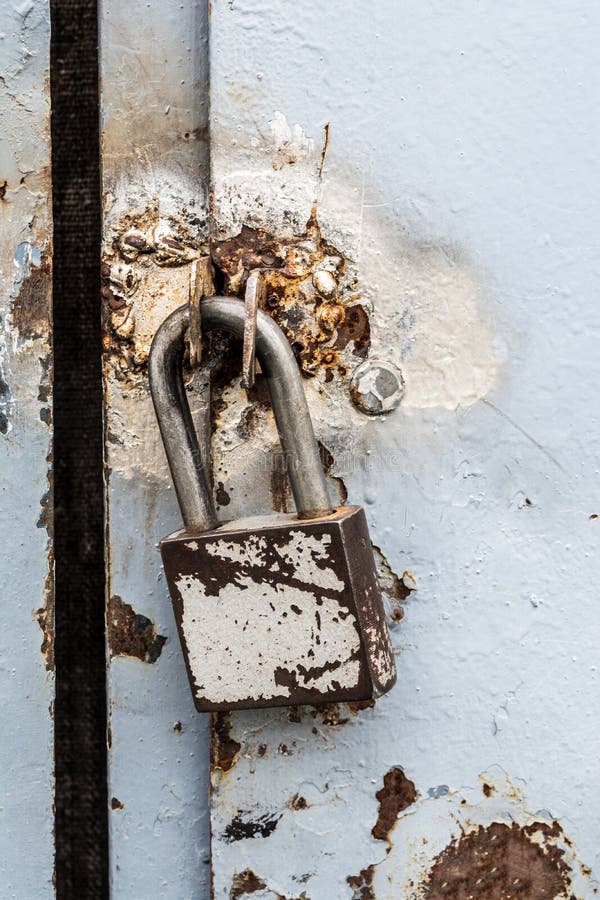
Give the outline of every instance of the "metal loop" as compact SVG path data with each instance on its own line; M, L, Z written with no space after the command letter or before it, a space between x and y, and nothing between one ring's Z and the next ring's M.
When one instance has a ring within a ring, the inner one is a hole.
M217 526L218 521L210 487L209 460L204 458L200 449L183 382L182 366L185 336L189 323L189 310L186 303L173 312L159 327L150 349L149 370L150 390L186 531L209 530ZM272 406L286 462L298 516L305 519L331 512L320 456L298 367L288 342L277 324L265 313L257 311L256 354L269 389ZM243 338L245 318L245 304L237 298L213 297L202 300L202 326L204 331L221 330Z

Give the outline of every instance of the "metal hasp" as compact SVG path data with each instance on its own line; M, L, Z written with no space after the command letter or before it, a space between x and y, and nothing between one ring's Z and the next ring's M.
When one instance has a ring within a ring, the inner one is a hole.
M256 353L268 386L297 510L296 515L274 514L219 525L212 495L207 437L199 443L183 381L184 340L189 321L188 307L183 305L164 321L153 340L149 363L150 388L185 527L161 541L161 551L194 698L198 711L367 700L380 696L395 684L395 666L364 511L352 505L332 510L298 366L282 331L269 316L258 310L256 321ZM244 303L234 298L215 297L202 301L202 330L222 330L242 337L246 318Z

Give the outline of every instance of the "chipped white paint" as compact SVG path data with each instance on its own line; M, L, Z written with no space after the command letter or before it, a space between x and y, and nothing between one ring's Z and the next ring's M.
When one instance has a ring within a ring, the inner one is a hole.
M176 583L183 598L182 625L197 695L211 702L236 702L251 698L266 700L275 697L291 696L290 686L281 682L278 673L291 673L302 687L328 692L337 685L350 690L357 685L360 672L359 660L360 640L356 619L337 599L321 595L319 591L274 584L268 571L266 577L237 573L232 581L211 596L198 576L182 576ZM314 584L332 570L313 568L312 574L305 568L297 570L299 580ZM239 558L242 563L258 564L245 550Z
M0 102L0 452L0 540L2 545L0 612L0 894L8 900L49 900L53 897L54 837L53 731L52 708L54 694L52 557L49 531L52 433L51 428L50 272L51 236L50 147L49 135L50 105L48 82L50 31L48 4L42 0L25 3L8 0L2 4ZM21 300L32 317L22 317ZM37 290L32 292L30 274L36 277Z
M260 535L250 535L246 540L236 543L232 543L222 540L207 543L206 547L209 554L224 559L240 563L242 567L251 566L260 566L264 561L265 553L267 545L265 537Z

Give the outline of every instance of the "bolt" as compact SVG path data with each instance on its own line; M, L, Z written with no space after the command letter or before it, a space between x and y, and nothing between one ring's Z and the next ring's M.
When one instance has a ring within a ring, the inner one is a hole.
M384 414L392 411L398 406L404 396L405 384L401 371L392 363L382 360L373 359L360 364L353 372L350 384L350 395L353 402L361 412L372 416Z

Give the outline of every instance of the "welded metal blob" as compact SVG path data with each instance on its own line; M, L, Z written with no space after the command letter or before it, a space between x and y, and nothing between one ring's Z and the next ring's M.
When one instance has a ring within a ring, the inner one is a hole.
M189 323L188 306L182 306L167 318L157 332L150 351L149 372L151 392L185 527L161 541L161 551L196 706L200 711L372 699L392 688L396 673L364 512L355 505L332 510L298 366L283 332L269 316L257 310L255 334L256 354L268 386L296 506L296 514L273 514L219 524L211 489L208 422L202 442L198 441L183 382L184 339ZM244 303L235 298L213 297L202 301L202 328L243 336L246 317Z

